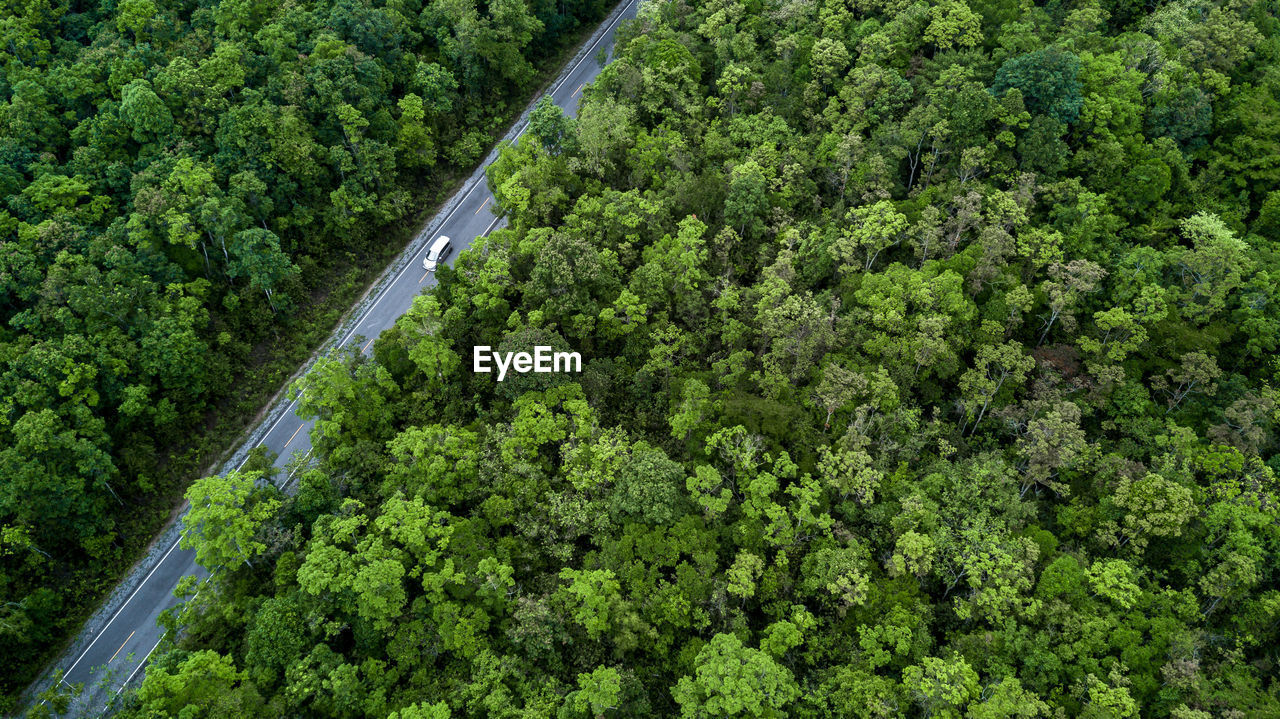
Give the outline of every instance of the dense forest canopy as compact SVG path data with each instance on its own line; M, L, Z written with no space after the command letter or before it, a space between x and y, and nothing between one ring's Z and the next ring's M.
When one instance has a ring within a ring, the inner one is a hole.
M724 1L650 1L620 32L617 58L588 90L576 121L543 104L522 143L504 148L488 177L511 226L480 241L374 345L373 357L333 354L296 387L303 411L316 419L316 459L291 497L264 486L259 470L196 482L189 533L217 586L186 605L179 639L150 666L128 716L499 717L1259 717L1280 715L1280 536L1275 447L1280 207L1280 28L1270 2L927 0ZM583 374L507 376L470 372L474 345L509 351L543 345L582 352Z
M535 80L556 63L562 47L604 14L606 0L390 0L225 0L2 0L0 4L0 373L0 667L0 695L18 691L168 514L176 480L211 460L192 448L191 435L204 431L214 410L229 414L239 379L296 328L298 309L322 300L342 269L384 255L395 222L408 219L443 180L471 168L528 100Z

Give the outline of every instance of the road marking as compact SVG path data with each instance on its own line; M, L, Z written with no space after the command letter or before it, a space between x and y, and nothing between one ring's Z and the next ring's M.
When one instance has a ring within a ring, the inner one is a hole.
M489 233L494 227L497 224L501 221L502 217L500 216L494 219L481 235L483 237L487 237Z
M293 434L285 444L282 448L282 450L287 448L301 430L303 425L300 424Z
M571 97L576 96L580 90L584 87L586 83L585 82L581 84L580 84L576 90L571 94Z
M376 338L371 338L362 348L361 350L362 352L366 351Z
M481 210L483 210L492 199L492 197L485 200L475 213L477 216Z
M424 272L424 274L421 279L420 277L419 284L420 284L425 281L426 277L430 274L430 271Z
M130 634L108 661L108 664L113 661L119 653L124 647L136 632L134 629Z
M163 556L135 588L85 649L81 653L64 675L61 683L66 683L66 679L101 638L141 589L180 544L180 540L175 540ZM549 94L554 95L564 84L592 54L595 49L613 30L636 0L631 0L584 53L579 61L554 85ZM352 338L361 325L372 313L381 301L388 295L391 288L404 272L403 270L391 280L369 309L360 318L350 331L336 346L342 347ZM267 439L285 417L292 415L292 410L297 401L292 399L282 413L262 436L262 441L253 448L264 445ZM475 189L483 184L477 179L448 214L438 227L442 229L446 226L456 211L460 208ZM125 688L163 639L163 634L161 640L156 643L117 691L117 696ZM498 216L485 230L484 235L488 234L502 218ZM529 127L527 123L517 134L515 139L519 139ZM240 470L248 460L247 456L234 471ZM424 245L415 257L428 248ZM424 275L420 283L426 279Z
M120 686L116 693L116 697L130 684L133 678L137 673L146 663L149 658L163 640L165 634L162 634L160 638L147 654L143 658Z
M291 400L289 404L281 414L262 437L262 441L253 448L256 448L265 445L266 440L285 417L292 416L292 409L296 404L296 400ZM239 471L247 461L249 457L247 453L246 456L237 467L235 471Z
M311 454L312 450L310 448L304 455L298 466L289 474L281 488L282 492L286 490L292 482L294 475L304 466L303 464Z

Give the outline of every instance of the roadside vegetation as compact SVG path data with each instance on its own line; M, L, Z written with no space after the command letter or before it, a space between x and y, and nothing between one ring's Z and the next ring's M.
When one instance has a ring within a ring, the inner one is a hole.
M338 319L407 240L420 221L475 164L565 57L565 51L613 5L602 0L390 3L344 0L190 2L162 0L23 2L0 2L0 398L0 690L0 712L14 708L17 694L79 625L167 519L188 482L225 451L266 401L326 337Z
M375 344L372 360L348 352L327 357L297 387L303 412L315 418L315 459L290 498L255 484L256 474L199 480L189 496L221 498L193 516L193 538L216 579L180 616L180 638L157 656L125 716L498 717L1164 717L1192 719L1280 716L1280 522L1276 455L1280 168L1280 27L1267 3L1014 2L1010 0L699 2L646 2L572 121L544 103L521 145L504 149L488 178L512 224L476 244ZM544 345L583 353L583 374L493 376L469 371L473 345L506 352Z

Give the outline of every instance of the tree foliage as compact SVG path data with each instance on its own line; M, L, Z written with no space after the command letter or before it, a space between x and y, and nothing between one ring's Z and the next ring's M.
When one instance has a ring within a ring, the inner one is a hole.
M588 89L577 121L542 108L527 140L503 149L487 176L511 222L479 243L378 344L374 357L328 357L299 386L303 411L316 417L315 466L254 536L264 547L250 565L233 561L185 617L185 634L138 691L135 716L195 713L211 693L237 701L245 716L1132 717L1272 716L1280 713L1276 405L1277 267L1273 120L1277 24L1263 5L962 3L648 3L618 31L617 57ZM225 261L238 234L202 224L254 189L207 193L210 160L174 161L133 182L154 189L129 231L200 266ZM454 76L465 93L507 57L486 44L507 36L517 47L545 16L451 2L418 15L454 64L470 57L485 71ZM324 212L363 207L394 120L348 97L329 133L300 133L288 147L307 157L346 152L344 199ZM477 344L526 351L536 343L582 352L583 373L495 379L460 363ZM98 345L27 343L16 366L85 405L105 393L75 362ZM84 413L31 413L30 478L55 473L93 425ZM411 28L351 12L328 26L360 28L356 38L316 41L304 58L315 67L341 67ZM183 69L199 102L221 104L244 56L226 51ZM207 290L191 284L165 289L173 329L151 340L174 357L198 351L183 331ZM70 259L25 259L77 234L55 223L29 233L14 266L51 261L62 277L85 269ZM19 201L79 209L86 201L71 170ZM4 562L41 564L42 537L20 526L6 538ZM415 89L425 114L448 85L431 69ZM48 95L22 88L21 112L50 117ZM192 125L190 111L174 106L174 125ZM63 517L94 510L66 503Z

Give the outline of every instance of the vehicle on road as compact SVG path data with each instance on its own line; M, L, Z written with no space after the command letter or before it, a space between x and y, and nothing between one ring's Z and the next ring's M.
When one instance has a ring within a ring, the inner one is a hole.
M447 236L443 235L436 239L429 249L426 256L423 261L423 268L429 272L435 271L439 263L441 262L452 252L453 248L451 239Z

